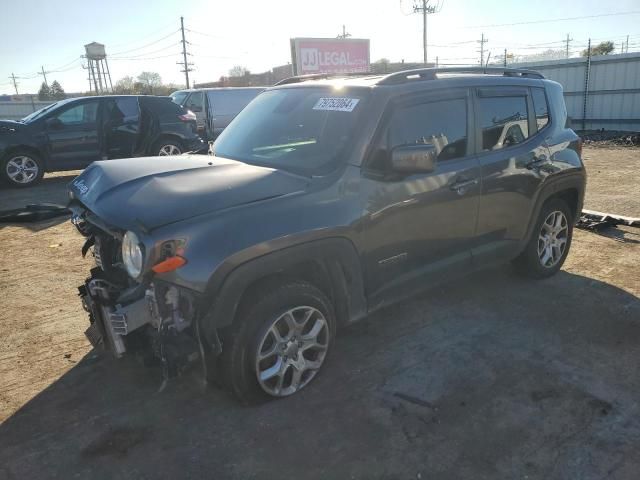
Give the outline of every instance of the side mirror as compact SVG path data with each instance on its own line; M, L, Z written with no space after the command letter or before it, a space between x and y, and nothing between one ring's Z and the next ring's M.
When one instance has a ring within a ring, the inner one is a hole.
M48 129L56 130L58 129L62 129L64 125L60 119L56 117L54 117L46 120L46 124Z
M391 153L391 164L393 172L410 173L429 173L435 171L437 160L437 151L435 146L431 144L419 144L415 145L400 146L393 149Z

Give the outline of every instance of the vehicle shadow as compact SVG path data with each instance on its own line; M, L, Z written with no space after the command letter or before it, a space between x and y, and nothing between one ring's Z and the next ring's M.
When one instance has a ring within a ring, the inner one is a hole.
M640 468L637 398L640 387L637 360L640 354L640 299L612 285L563 271L551 279L538 282L523 280L503 268L474 275L377 313L340 333L324 371L308 389L292 397L254 407L241 407L223 391L202 385L199 369L169 383L159 394L160 376L129 359L115 360L91 353L0 425L0 470L6 478L74 477L95 478L417 478L556 478L601 478L613 471L612 478L631 478Z
M10 188L4 185L0 189L0 210L4 211L22 208L29 204L50 203L66 205L68 198L66 187L80 172L76 171L62 174L46 175L39 184L33 187L23 188ZM28 229L32 231L38 231L46 229L68 220L69 216L61 216L55 218L37 222L22 223L0 223L0 229L9 226L19 227Z

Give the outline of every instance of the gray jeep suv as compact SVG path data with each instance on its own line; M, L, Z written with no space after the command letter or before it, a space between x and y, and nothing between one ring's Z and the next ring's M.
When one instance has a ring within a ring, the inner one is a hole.
M319 372L331 348L336 330L374 311L435 284L499 262L512 261L520 272L538 279L557 273L569 252L574 222L581 210L585 187L580 138L568 127L561 86L532 71L505 69L421 69L382 76L294 77L266 90L250 103L217 139L213 155L94 163L70 184L70 204L78 230L87 237L83 253L92 249L97 265L79 291L91 322L86 334L95 346L102 345L118 356L134 351L160 363L166 379L193 362L246 403L290 395L307 386Z

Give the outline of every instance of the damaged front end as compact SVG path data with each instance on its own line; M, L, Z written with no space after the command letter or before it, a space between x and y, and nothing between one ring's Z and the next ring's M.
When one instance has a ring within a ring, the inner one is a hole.
M123 241L126 235L105 225L87 210L75 207L72 222L87 240L82 250L83 256L91 251L97 266L92 269L90 277L78 288L84 309L89 313L90 324L85 334L94 347L109 350L117 359L127 353L135 353L143 357L145 364L161 364L165 378L177 375L191 363L203 358L204 351L200 339L197 321L197 293L160 280L150 274L137 279L132 279L123 262ZM164 255L171 255L173 246L163 244L160 249L165 251Z

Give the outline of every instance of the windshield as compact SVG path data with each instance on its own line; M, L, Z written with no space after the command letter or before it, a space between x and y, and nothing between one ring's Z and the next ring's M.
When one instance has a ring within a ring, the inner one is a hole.
M357 120L364 108L364 92L339 92L332 88L286 88L264 92L257 96L231 123L218 138L214 146L215 155L253 164L283 169L306 175L329 173L340 160L353 135Z
M32 113L22 119L21 122L28 123L37 119L41 117L46 113L58 106L67 102L65 101L59 101L47 106Z
M179 92L175 92L172 94L170 96L173 102L177 104L182 106L188 94L188 92L178 91Z

